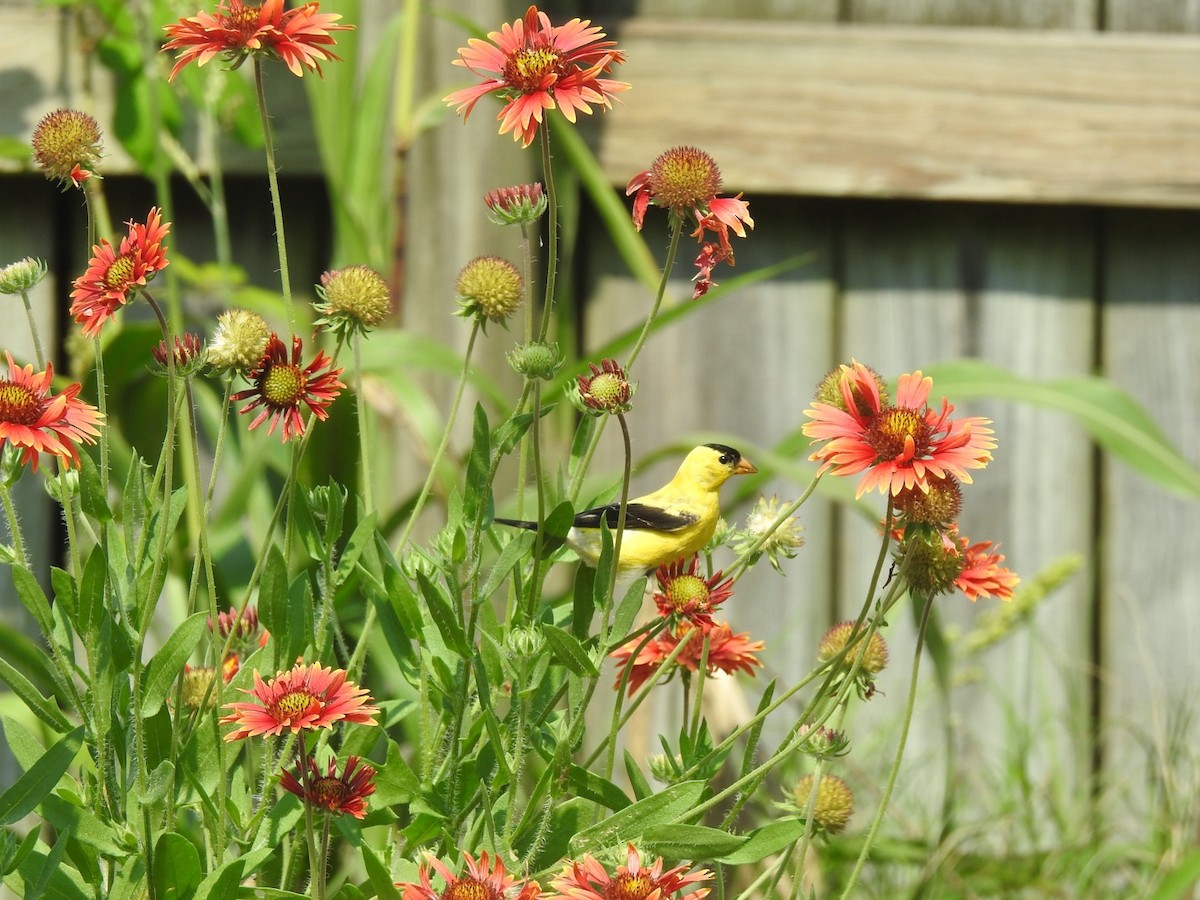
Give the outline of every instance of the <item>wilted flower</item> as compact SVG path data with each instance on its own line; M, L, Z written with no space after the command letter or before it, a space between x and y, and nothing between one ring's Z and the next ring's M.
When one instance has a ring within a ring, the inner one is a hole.
M1020 580L1018 576L1001 564L1005 559L1004 555L992 552L993 542L982 542L971 544L966 536L959 536L958 547L964 558L962 570L953 584L973 602L980 598L996 598L1007 602L1013 600L1013 590Z
M499 856L489 859L489 854L483 850L477 862L468 851L463 853L466 864L466 873L456 876L439 860L431 854L426 853L426 862L418 867L419 884L398 882L394 885L404 889L402 900L537 900L542 896L540 886L537 881L527 881L507 874L502 860ZM440 894L433 889L429 869L435 870L446 884Z
M155 275L169 264L163 243L171 223L162 223L159 209L151 208L145 224L127 222L128 232L115 252L106 239L94 246L86 273L75 280L70 311L76 323L81 324L84 334L89 337L96 336L105 322L121 307L129 301L131 292L146 285Z
M305 67L321 74L319 62L339 59L329 48L336 43L332 31L352 30L354 26L334 24L342 17L337 14L318 13L319 4L313 1L285 11L283 0L265 0L260 6L246 5L240 0L221 0L214 15L203 11L163 28L171 39L162 46L163 51L182 50L167 80L172 80L193 59L199 67L221 53L236 70L251 54L281 59L295 76L303 76Z
M818 832L830 835L838 834L845 829L854 810L853 795L845 781L835 775L823 774L820 779L812 815L814 827ZM788 804L802 816L806 813L814 782L814 776L809 774L802 777L791 790Z
M101 154L101 135L98 123L91 115L75 109L58 109L43 117L35 128L32 138L35 161L48 177L58 181L65 187L81 187L86 180L96 174Z
M554 378L561 366L562 360L557 343L533 341L526 344L517 345L506 356L513 370L527 378L532 379L550 380Z
M654 160L649 169L636 175L627 185L626 195L635 195L632 216L636 229L641 230L647 208L652 204L667 208L674 217L681 220L690 214L695 224L694 236L703 243L695 263L698 269L694 299L703 296L713 284L710 274L721 261L734 265L734 255L729 236L730 230L744 239L746 226L753 229L754 223L740 193L734 198L717 197L721 187L721 172L710 155L694 147L681 146L667 150ZM703 241L707 232L712 232L717 243Z
M244 376L257 367L263 358L272 333L266 320L257 313L242 309L232 309L218 314L217 323L205 354L206 362L217 371L233 370Z
M223 724L236 724L236 728L224 737L226 741L267 734L279 735L285 730L298 732L304 729L330 728L337 722L356 724L375 724L373 717L380 710L368 704L371 698L366 690L346 680L346 672L340 669L324 668L319 664L306 665L299 663L290 670L281 672L269 682L264 683L258 672L254 672L254 688L242 691L254 698L254 702L228 703L224 708L233 711L219 720Z
M321 300L313 305L321 315L314 325L323 326L338 334L365 333L384 322L391 308L391 299L388 285L379 273L366 265L356 265L323 273L316 290Z
M627 862L612 875L591 855L585 854L581 861L568 863L551 884L564 900L673 900L685 896L679 892L685 888L711 880L713 876L708 870L688 871L689 865L682 865L663 871L663 860L660 856L649 868L643 868L639 852L630 842L627 846ZM702 887L686 894L687 899L699 900L710 893L710 888Z
M747 555L747 562L752 565L765 554L774 569L782 574L779 557L793 558L800 547L804 544L803 529L794 516L789 516L777 524L784 506L776 495L768 499L761 496L747 517L744 528L738 532L732 548L740 555Z
M484 198L490 220L497 225L526 224L534 222L544 214L548 207L548 200L540 183L531 183L496 189L487 193Z
M943 478L949 476L970 484L969 469L986 467L995 446L989 420L979 417L949 418L955 408L944 399L939 413L926 405L933 380L916 372L900 376L895 405L884 404L874 372L858 363L841 367L839 382L843 403L837 406L816 400L804 414L813 420L803 425L803 433L815 441L827 441L813 452L810 459L822 462L821 470L841 476L865 473L857 486L856 497L875 489L893 496L905 488L927 490L929 477Z
M46 263L33 257L26 257L0 269L0 294L9 295L16 295L26 293L43 280L48 270Z
M338 378L343 369L333 369L333 361L321 351L307 367L302 367L302 340L294 335L290 361L286 348L277 335L272 334L259 364L249 375L255 386L232 395L232 401L251 400L238 413L245 414L261 405L262 409L248 427L253 430L269 418L268 434L273 434L276 425L282 422L281 439L284 443L293 436L303 435L305 428L301 405L307 406L315 418L323 421L328 418L327 408L345 386Z
M299 766L294 773L285 769L281 774L280 787L299 797L310 806L326 812L347 814L362 820L366 813L366 798L376 792L376 787L373 781L376 771L371 765L362 764L358 756L350 755L341 774L337 774L337 763L335 759L329 760L326 773L322 776L315 760L310 757L308 778Z
M656 572L658 588L653 597L661 616L677 616L696 625L713 625L712 614L715 608L733 595L733 579L721 580L723 573L719 571L709 578L702 577L699 573L699 555L693 555L688 565L682 558L672 563L659 566Z
M626 83L601 77L624 60L624 52L617 50L615 42L602 40L604 32L588 20L574 19L564 25L552 26L547 15L531 5L523 18L503 26L501 31L488 33L487 40L471 39L454 62L485 79L477 85L455 92L444 98L466 120L478 99L493 92L508 102L498 115L501 134L510 132L527 147L533 142L545 110L557 107L572 124L578 112L590 114L592 103L610 108L612 96L631 87Z
M8 376L0 381L0 446L10 444L21 453L21 465L29 464L33 470L37 470L39 453L51 453L68 466L81 464L76 443L95 443L103 417L96 408L77 398L82 388L80 384L72 384L55 396L49 392L53 376L53 365L48 363L45 372L34 373L32 365L21 367L16 364L11 354L7 352Z
M456 288L460 309L458 314L469 318L473 317L483 322L490 321L503 323L519 306L523 298L524 288L523 280L516 266L502 258L494 256L483 256L475 259L462 268L456 280Z
M590 374L578 376L571 392L571 399L581 411L593 414L611 414L627 412L631 409L631 400L637 385L630 382L624 369L613 359L607 358L602 360L600 366L589 362Z

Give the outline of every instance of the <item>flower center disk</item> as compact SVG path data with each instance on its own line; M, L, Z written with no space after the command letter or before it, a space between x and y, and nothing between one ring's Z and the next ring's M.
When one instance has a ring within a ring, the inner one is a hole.
M448 886L441 896L440 900L498 900L499 896L487 885L473 878L468 878L464 880L459 880Z
M288 364L272 366L263 379L261 394L267 403L273 407L289 409L298 405L305 393L305 378L299 366Z
M910 460L926 446L929 438L929 429L923 416L916 410L895 407L881 411L870 424L863 438L875 452L878 460Z
M694 575L684 574L673 579L666 592L669 601L675 610L683 610L689 608L707 609L710 605L710 594L709 589L705 581Z
M534 91L541 87L546 76L555 72L559 62L559 55L547 47L527 47L512 55L506 62L504 70L505 81L522 92Z
M317 701L309 692L300 691L286 694L281 697L272 705L271 710L276 720L290 720L303 714Z
M604 894L604 900L644 900L648 897L655 886L653 881L646 873L631 874L627 872L614 879L607 887Z
M124 289L134 274L134 260L128 256L120 256L109 267L105 275L105 285L112 289Z
M27 388L9 381L0 381L0 422L24 425L33 425L37 420L40 413L41 403L36 395Z

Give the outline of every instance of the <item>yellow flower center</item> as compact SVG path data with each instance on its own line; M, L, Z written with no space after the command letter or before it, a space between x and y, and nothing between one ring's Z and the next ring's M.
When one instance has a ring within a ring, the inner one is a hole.
M39 123L33 135L32 142L38 164L51 175L60 178L67 178L76 164L90 170L99 159L100 130L97 121L88 114L73 109L60 109L49 114Z
M115 259L106 272L104 280L106 286L111 289L118 290L126 290L134 274L135 264L133 257L124 255Z
M503 75L507 84L523 92L530 92L540 89L546 76L554 72L559 65L560 56L548 47L526 47L511 55L506 61Z
M612 373L601 373L590 380L587 393L600 404L606 406L623 402L624 380Z
M312 694L306 691L295 691L284 695L271 705L270 711L275 720L290 720L308 710L318 700Z
M486 884L475 879L469 877L465 879L456 880L453 884L448 885L446 889L442 894L440 900L499 900L496 892Z
M270 367L262 381L261 394L267 404L273 408L288 409L297 407L305 393L306 380L299 366L291 364L278 364Z
M232 28L246 34L251 34L258 29L261 6L245 6L236 6L231 9L228 18L229 23Z
M909 462L928 441L929 429L924 417L919 411L906 408L892 407L882 411L872 421L864 435L864 440L875 452L879 461Z
M719 169L710 155L692 147L676 147L661 154L652 164L649 175L649 186L657 203L678 213L687 212L699 206L706 206L720 190L721 180Z
M33 425L37 420L42 408L41 399L27 387L7 380L0 381L0 422L23 425Z
M689 608L696 609L707 609L709 605L710 593L707 583L696 575L688 574L683 574L672 579L666 589L666 596L672 607L678 611Z
M646 872L640 872L636 874L626 873L617 876L606 888L604 894L604 900L645 900L654 888L656 883Z

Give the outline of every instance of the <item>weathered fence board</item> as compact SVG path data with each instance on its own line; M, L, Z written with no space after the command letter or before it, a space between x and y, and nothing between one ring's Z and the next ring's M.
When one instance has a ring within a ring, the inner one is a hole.
M632 20L621 32L630 57L622 75L636 86L602 135L600 158L615 182L639 172L647 155L680 143L702 145L720 161L726 182L736 190L797 194L1170 206L1200 205L1200 64L1200 39L1178 36L1138 36L952 28L836 27L782 23L662 21Z

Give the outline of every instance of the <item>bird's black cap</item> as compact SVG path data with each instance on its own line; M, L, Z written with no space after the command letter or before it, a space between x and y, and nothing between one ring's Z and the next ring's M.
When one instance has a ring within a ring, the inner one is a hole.
M727 445L716 443L711 443L703 445L715 450L721 454L720 462L734 467L741 459L741 454L738 450Z

